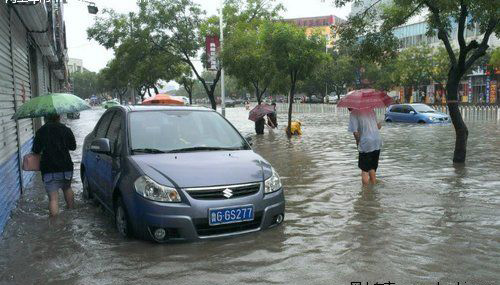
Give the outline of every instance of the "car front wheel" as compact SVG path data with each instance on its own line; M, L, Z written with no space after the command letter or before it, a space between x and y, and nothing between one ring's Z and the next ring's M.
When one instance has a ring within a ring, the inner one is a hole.
M85 173L83 173L82 178L82 195L85 200L89 200L93 198L92 196L92 192L89 185L88 180Z
M390 122L389 123L393 121L390 119L386 119L386 122Z
M130 224L129 218L121 196L117 198L117 199L115 207L115 224L118 231L121 236L127 238L131 236L131 232L132 230Z

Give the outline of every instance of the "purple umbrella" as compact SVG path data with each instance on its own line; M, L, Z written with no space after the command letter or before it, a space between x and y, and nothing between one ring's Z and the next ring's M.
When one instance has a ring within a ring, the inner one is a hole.
M260 119L269 114L275 112L274 107L264 103L259 105L258 105L249 112L249 117L248 119L255 122Z

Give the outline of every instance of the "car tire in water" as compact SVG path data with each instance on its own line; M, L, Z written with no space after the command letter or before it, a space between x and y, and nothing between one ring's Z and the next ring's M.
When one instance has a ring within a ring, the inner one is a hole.
M426 122L421 120L417 122L419 123L417 124L425 124Z
M132 236L132 230L127 212L121 196L118 196L115 205L114 213L115 219L115 224L118 231L118 232L122 237L127 238Z
M84 200L91 200L93 197L92 191L88 183L88 180L85 173L83 173L82 178L82 196Z
M393 121L390 119L386 119L386 122L390 122L389 123Z

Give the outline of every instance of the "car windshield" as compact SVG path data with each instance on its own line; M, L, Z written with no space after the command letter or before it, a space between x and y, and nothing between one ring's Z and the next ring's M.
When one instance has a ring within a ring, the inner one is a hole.
M412 105L413 108L416 112L421 113L435 113L436 111L430 107L426 105L420 104L422 105Z
M218 114L214 112L200 111L175 111L155 111L133 112L130 115L130 143L133 153L156 153L179 152L186 152L208 150L228 150L249 149L248 144L232 126Z

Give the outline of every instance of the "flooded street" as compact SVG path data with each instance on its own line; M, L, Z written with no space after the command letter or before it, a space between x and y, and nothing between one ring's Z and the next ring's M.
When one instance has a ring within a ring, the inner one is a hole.
M287 140L284 132L285 114L279 114L280 129L258 137L253 134L253 124L247 120L248 113L242 108L232 108L227 111L227 118L245 135L254 135L254 149L270 162L282 177L287 201L285 223L278 228L235 238L194 243L160 245L140 240L123 240L115 229L111 215L81 198L81 182L75 169L76 210L67 210L62 208L60 216L53 220L48 219L47 198L38 178L22 197L0 240L0 284L272 284L349 284L353 282L394 282L398 284L465 284L498 284L500 275L500 123L493 121L469 122L468 160L465 168L454 168L451 162L454 144L454 131L451 125L428 126L401 124L387 124L381 129L384 142L378 174L381 182L372 189L362 188L354 138L347 130L347 117L330 114L298 114L294 117L302 121L304 135ZM81 112L81 119L67 122L77 137L78 149L72 156L78 169L83 139L93 128L103 110Z

